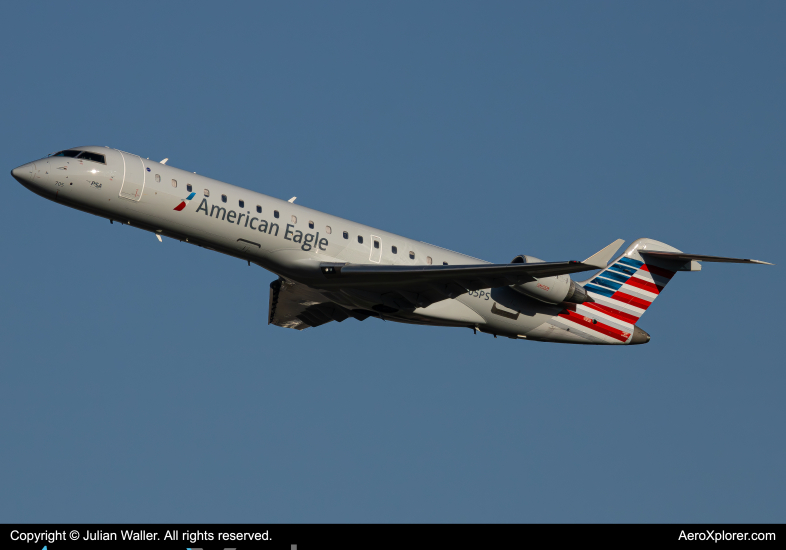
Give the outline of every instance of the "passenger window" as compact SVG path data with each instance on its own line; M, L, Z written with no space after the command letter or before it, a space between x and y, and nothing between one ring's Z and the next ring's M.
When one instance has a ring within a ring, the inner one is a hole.
M375 240L374 241L374 247L375 249L379 249L380 248L380 244L379 241Z
M310 229L314 229L314 223L313 221L309 221L308 224Z
M358 242L358 243L362 244L363 242L363 237L359 235L357 238Z
M204 196L209 197L210 195L210 193L208 189L204 189Z
M391 250L393 254L397 254L397 247L392 245Z
M295 215L291 215L291 221L294 225L295 224L297 223L297 219Z
M448 265L448 262L444 262L443 260L443 265Z
M159 174L155 174L155 179L156 183L160 183L161 179Z
M171 182L173 187L177 187L177 181L174 179L172 179ZM189 190L190 192L190 189Z
M332 232L332 230L330 226L326 226L326 232L327 234L331 234Z
M414 260L415 258L415 253L412 251L410 251L409 254L410 259Z
M225 203L227 202L227 196L224 194L222 194L221 197L221 201Z
M348 239L348 232L346 231L343 232L343 237L344 239Z
M262 213L262 207L259 205L256 206L256 210L258 213Z
M274 212L274 216L275 218L279 218L279 211L275 210Z
M240 208L244 208L244 202L243 200L239 200L239 206Z
M432 265L432 258L429 256L428 255L426 260L428 265Z
M191 184L187 184L187 190L188 192L192 192L192 186Z

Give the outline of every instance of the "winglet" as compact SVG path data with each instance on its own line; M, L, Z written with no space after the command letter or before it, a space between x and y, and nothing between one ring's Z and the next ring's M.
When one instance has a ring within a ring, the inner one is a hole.
M609 261L618 248L625 242L624 239L617 239L612 243L593 255L586 259L581 263L602 269L606 268Z

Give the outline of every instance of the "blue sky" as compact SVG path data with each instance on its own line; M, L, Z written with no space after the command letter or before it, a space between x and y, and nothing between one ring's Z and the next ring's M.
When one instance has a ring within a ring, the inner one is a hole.
M728 522L783 521L786 505L783 310L786 47L786 6L776 2L540 3L380 2L63 4L12 3L2 7L0 117L0 164L7 170L0 209L3 304L0 310L0 517L9 522ZM267 326L269 272L237 260L116 224L43 200L18 185L8 173L14 167L67 146L108 145L271 195L461 252L499 263L523 253L549 260L583 259L617 238L653 237L688 252L756 258L776 263L776 267L705 264L703 272L680 274L638 324L653 336L650 344L630 348L569 346L497 339L469 331L350 320L300 332Z

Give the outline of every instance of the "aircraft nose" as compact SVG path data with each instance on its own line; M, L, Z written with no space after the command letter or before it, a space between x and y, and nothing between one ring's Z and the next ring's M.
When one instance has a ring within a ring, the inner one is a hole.
M30 179L29 177L31 173L30 164L26 164L15 168L11 172L11 174L15 179L21 183L25 183L25 180Z

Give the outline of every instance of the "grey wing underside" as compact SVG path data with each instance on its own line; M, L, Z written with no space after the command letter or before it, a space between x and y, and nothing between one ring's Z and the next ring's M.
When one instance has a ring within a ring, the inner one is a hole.
M439 301L455 298L470 291L507 286L529 282L538 278L598 269L598 266L575 261L565 262L551 262L508 264L491 264L456 266L434 266L430 265L404 266L338 264L320 264L326 280L320 285L324 294L334 301L350 306L373 309L377 313L389 314L401 310L412 310L426 307Z
M282 327L300 330L311 327L316 327L331 321L336 321L340 322L350 317L363 320L370 315L360 312L349 310L333 302L316 290L312 289L305 285L281 279L272 282L270 286L269 317L269 323Z
M531 264L490 264L459 266L390 266L339 264L321 264L325 279L318 289L281 278L271 284L269 314L269 324L300 330L334 321L340 322L350 317L363 320L371 316L402 315L443 300L455 298L469 291L506 286L530 281L537 277L574 273L599 268L583 262L543 262Z

